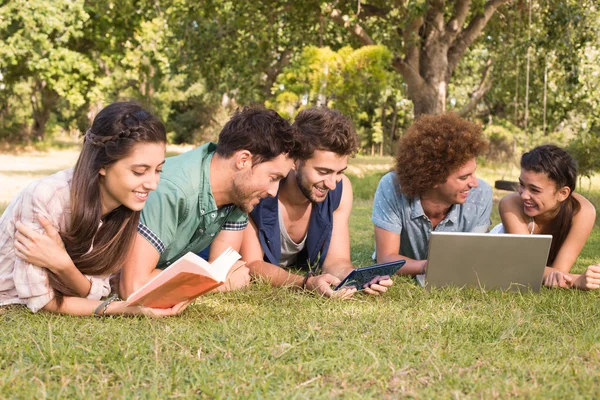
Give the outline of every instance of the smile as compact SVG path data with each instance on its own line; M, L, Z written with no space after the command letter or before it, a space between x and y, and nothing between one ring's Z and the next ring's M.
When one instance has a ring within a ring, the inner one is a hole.
M328 190L329 189L321 188L320 188L316 186L313 187L317 190L317 192L323 195L327 194Z
M140 192L134 191L134 193L137 199L142 200L146 200L148 196L149 193L147 192Z

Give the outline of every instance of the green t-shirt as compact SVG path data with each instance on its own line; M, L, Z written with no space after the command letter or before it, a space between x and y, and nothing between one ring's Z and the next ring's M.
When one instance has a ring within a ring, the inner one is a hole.
M157 190L150 194L143 209L137 231L150 242L161 255L157 267L163 269L190 251L196 253L207 247L221 230L242 230L248 225L248 216L235 205L227 205L217 209L210 185L210 164L217 145L213 143L208 143L193 150L166 160Z

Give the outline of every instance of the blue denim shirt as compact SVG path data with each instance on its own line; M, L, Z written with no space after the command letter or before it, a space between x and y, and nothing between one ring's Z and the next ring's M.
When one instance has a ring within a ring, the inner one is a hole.
M374 225L390 232L400 234L400 245L399 254L417 260L427 260L429 239L432 229L432 223L425 214L419 197L409 198L400 191L400 185L394 172L390 172L381 179L375 194L372 217ZM436 226L435 231L458 232L476 232L485 233L490 225L490 216L492 208L492 187L483 181L478 179L479 186L470 190L465 203L453 205L447 216Z

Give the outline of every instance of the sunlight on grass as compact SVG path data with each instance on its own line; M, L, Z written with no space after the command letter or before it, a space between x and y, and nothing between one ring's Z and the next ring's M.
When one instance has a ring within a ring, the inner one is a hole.
M358 295L348 301L329 300L291 288L273 288L264 282L254 282L246 291L202 296L180 316L163 320L118 317L101 319L58 316L43 312L33 314L20 305L0 308L2 335L0 343L0 398L139 398L176 398L393 398L592 398L598 389L600 354L598 311L600 293L544 289L539 293L506 293L454 288L424 291L409 278L397 277L391 291L380 297ZM352 261L357 265L370 265L373 250L372 195L384 171L378 170L360 177L350 175L356 195L350 222ZM600 262L600 228L596 226L573 271L582 272L588 264ZM484 167L479 174L491 183L498 176ZM597 189L588 195L599 206L600 193ZM493 218L498 219L496 202ZM0 202L0 211L8 204Z

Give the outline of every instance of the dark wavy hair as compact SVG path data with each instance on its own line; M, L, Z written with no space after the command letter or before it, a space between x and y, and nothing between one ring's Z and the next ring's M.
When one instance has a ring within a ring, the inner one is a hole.
M164 125L160 120L137 104L132 102L118 102L109 105L99 112L85 136L82 150L75 166L70 192L71 204L71 219L66 231L60 233L67 251L77 268L85 275L107 275L118 271L124 262L134 240L140 215L140 211L134 211L122 205L102 218L102 208L100 186L101 178L100 169L128 156L137 143L166 143L166 134ZM57 302L61 306L64 296L78 296L73 289L65 285L53 274L49 272L49 282L55 293ZM102 226L98 228L102 219Z
M324 107L312 107L299 112L292 126L294 130L297 140L301 143L301 150L297 155L299 159L306 160L311 158L315 150L320 150L329 151L341 156L345 155L352 156L356 154L358 147L358 138L351 120L338 111Z
M569 196L560 205L560 210L552 222L549 232L553 238L549 253L547 265L552 265L571 228L573 217L579 212L581 205L572 195L576 188L577 172L577 166L576 162L569 154L566 150L554 145L543 145L535 148L528 152L524 153L521 159L521 168L525 170L544 174L555 183L557 191L563 187L569 187L570 191Z
M290 123L273 110L254 105L244 107L236 111L220 132L217 145L216 153L225 158L231 157L238 150L248 150L252 155L252 162L253 166L273 159L282 154L286 154L293 159L299 150L299 143L295 140Z
M412 125L398 142L395 171L403 193L409 196L420 196L432 189L435 185L444 183L450 174L469 161L484 153L488 149L488 144L483 135L481 128L476 124L465 120L453 113L437 115L423 115Z

